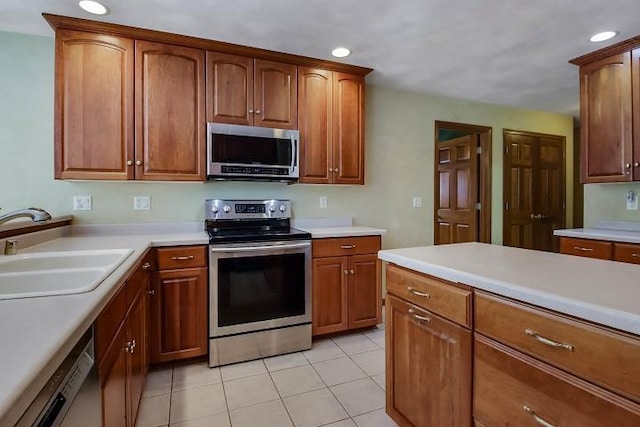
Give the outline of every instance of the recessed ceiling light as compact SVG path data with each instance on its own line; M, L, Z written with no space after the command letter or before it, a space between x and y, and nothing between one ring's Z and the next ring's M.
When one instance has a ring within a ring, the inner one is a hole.
M608 40L614 37L619 33L615 31L604 31L606 32L601 32L594 35L590 38L591 43L592 42L600 42Z
M78 2L80 7L87 12L98 15L104 15L109 12L108 8L102 4L96 1L90 0L82 0Z
M351 52L348 48L342 47L337 47L330 53L335 57L341 58L349 56Z

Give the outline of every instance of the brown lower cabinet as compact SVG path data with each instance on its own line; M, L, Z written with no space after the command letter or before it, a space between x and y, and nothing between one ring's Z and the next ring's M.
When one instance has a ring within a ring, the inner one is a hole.
M386 411L400 426L471 426L471 394L472 336L471 331L395 296L389 295L386 300Z
M591 258L610 260L629 263L640 264L640 244L615 242L581 238L560 237L560 252L564 254L580 256Z
M313 309L312 320L312 335L320 335L377 325L381 320L381 292L379 266L376 253L380 248L380 236L368 236L364 237L313 239L312 292Z
M97 361L102 397L103 426L121 427L126 426L134 426L137 418L140 401L148 370L147 341L147 318L149 274L151 264L146 258L124 284L95 322L95 333Z
M157 249L158 269L154 276L151 292L151 322L150 326L151 344L151 363L162 363L207 355L208 333L208 287L205 246L184 246L186 247L162 248Z
M553 367L480 335L476 334L474 345L475 360L474 373L474 417L484 426L536 426L578 426L585 427L608 426L640 426L640 405L623 398Z

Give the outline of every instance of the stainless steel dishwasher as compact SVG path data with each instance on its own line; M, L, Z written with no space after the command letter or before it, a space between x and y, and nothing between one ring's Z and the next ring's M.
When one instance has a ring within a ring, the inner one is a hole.
M102 420L100 385L95 364L93 331L91 327L81 338L55 372L19 420L16 426L23 427L31 426L44 427L74 427L101 426Z

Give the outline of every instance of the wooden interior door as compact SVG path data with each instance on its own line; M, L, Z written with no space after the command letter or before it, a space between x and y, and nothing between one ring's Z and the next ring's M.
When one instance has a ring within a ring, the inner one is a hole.
M435 244L444 244L477 241L479 216L476 204L478 200L478 134L470 134L445 141L437 141L436 152L436 181L434 198L435 208L435 233L434 240Z
M565 137L515 131L505 130L504 135L505 152L504 161L504 194L503 239L505 245L530 249L549 251L559 251L558 239L553 236L553 231L565 226L565 178L564 174L565 152Z

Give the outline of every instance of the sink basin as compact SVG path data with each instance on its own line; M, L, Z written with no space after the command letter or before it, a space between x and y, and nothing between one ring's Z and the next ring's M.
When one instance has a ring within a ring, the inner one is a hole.
M134 252L130 249L73 251L31 253L0 257L0 299L9 299L81 293L93 290L129 256Z

